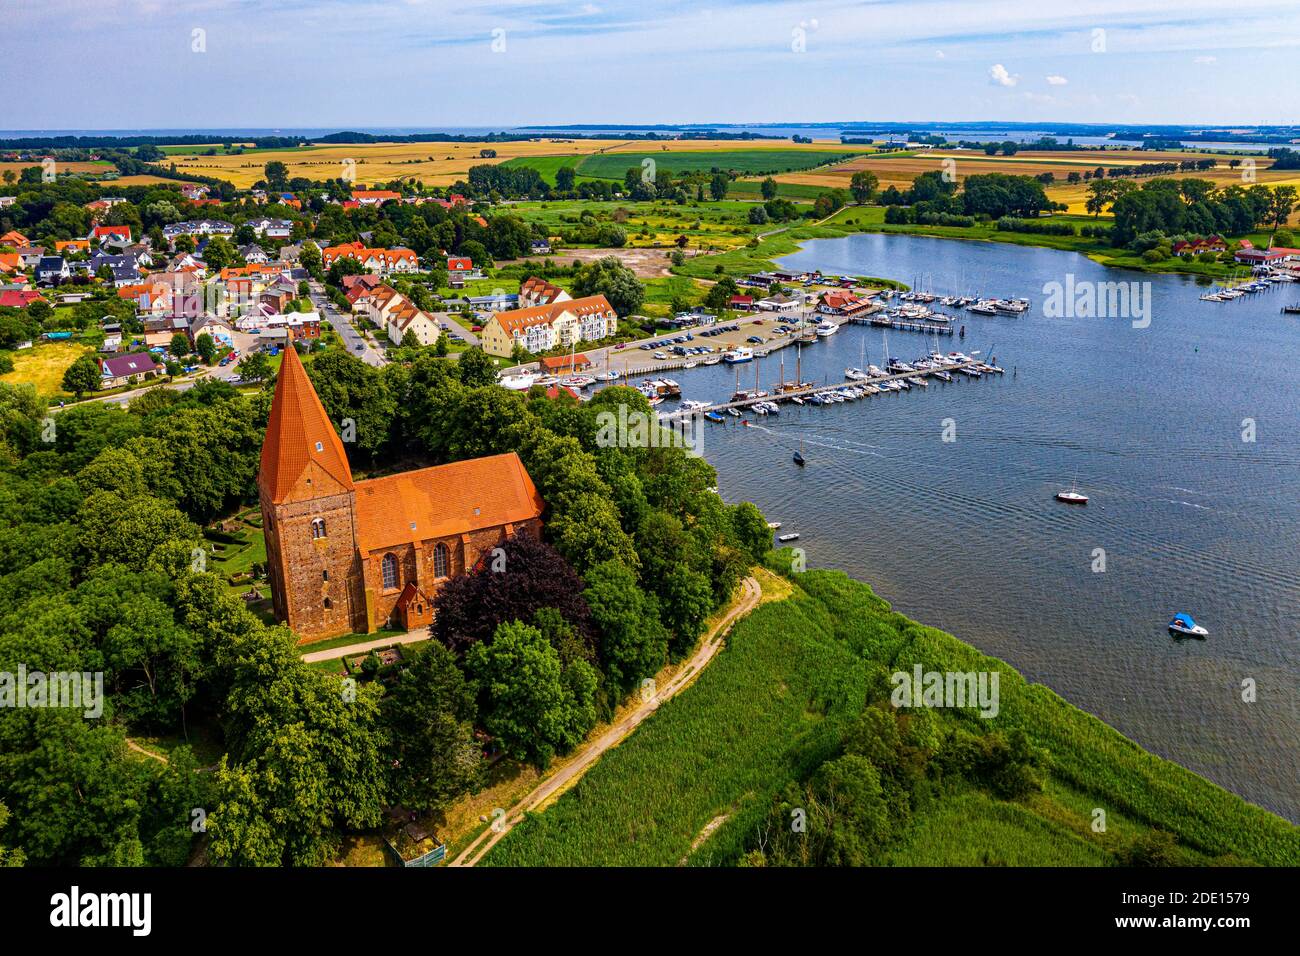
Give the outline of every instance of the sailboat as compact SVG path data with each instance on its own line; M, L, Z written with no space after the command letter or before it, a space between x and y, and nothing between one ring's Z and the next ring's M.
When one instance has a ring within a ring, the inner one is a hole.
M803 441L801 438L800 445L800 449L795 451L792 457L795 464L801 467L803 467L806 463L803 453Z
M1079 504L1086 505L1090 499L1087 496L1077 491L1077 483L1073 482L1070 491L1061 491L1055 494L1055 499L1062 502L1070 504Z

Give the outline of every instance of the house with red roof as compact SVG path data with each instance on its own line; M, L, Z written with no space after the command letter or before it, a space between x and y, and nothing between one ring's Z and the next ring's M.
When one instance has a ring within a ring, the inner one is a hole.
M118 237L128 243L132 241L131 228L127 225L96 225L92 229L88 238L102 241L107 238L114 237Z
M0 292L0 307L15 308L23 308L35 301L48 301L36 290L5 290Z
M31 246L30 240L27 237L16 230L11 230L0 237L0 245L12 246L16 248Z
M401 194L395 191L387 190L358 190L354 189L351 194L352 200L361 205L380 205L388 201L401 199Z

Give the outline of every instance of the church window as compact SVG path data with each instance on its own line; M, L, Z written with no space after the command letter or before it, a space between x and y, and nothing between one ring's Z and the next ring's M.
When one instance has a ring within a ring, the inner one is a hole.
M325 522L323 518L315 518L311 523L311 531L313 539L325 538L326 534Z
M440 543L435 546L433 558L434 574L435 578L442 578L448 576L448 549L444 544Z
M398 576L397 560L394 554L389 553L384 556L381 567L382 573L382 581L384 589L393 589L397 588Z

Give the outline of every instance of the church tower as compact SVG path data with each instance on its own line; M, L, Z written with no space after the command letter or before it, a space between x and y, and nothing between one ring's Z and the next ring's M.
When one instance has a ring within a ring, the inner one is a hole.
M357 545L355 489L343 444L329 419L292 344L284 352L261 454L258 485L274 611L302 641L369 630Z

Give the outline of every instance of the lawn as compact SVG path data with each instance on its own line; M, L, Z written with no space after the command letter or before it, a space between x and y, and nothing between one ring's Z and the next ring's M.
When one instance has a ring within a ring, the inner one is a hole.
M1171 762L1156 757L1040 685L1029 683L1013 669L946 634L897 615L864 584L835 571L812 571L790 576L791 597L764 603L736 626L725 649L690 690L666 704L545 811L527 816L485 859L487 865L730 865L751 846L776 793L839 754L841 733L866 696L872 661L888 670L998 671L1001 712L988 721L956 709L934 711L945 727L1023 732L1050 755L1042 791L1010 801L966 784L948 786L917 806L910 827L894 835L880 861L905 865L1102 865L1113 863L1134 837L1158 828L1172 833L1189 861L1295 866L1300 860L1300 829ZM1099 834L1090 827L1093 808L1105 808L1109 826Z
M14 370L0 377L7 384L30 384L35 386L38 393L46 398L70 397L62 388L62 380L64 373L80 355L95 352L92 347L65 341L39 343L28 349L18 350L10 353L14 362Z

